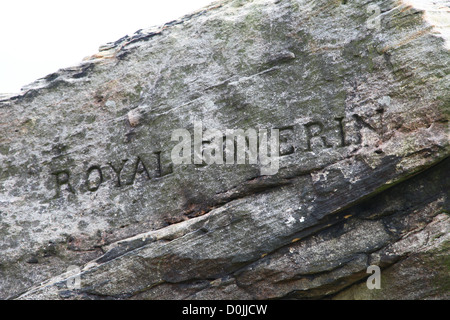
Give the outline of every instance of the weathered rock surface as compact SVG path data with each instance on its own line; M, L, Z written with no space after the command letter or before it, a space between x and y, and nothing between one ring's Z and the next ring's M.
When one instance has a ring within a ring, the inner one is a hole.
M154 29L143 30L101 47L100 52L73 68L62 69L26 87L22 94L0 100L0 298L39 299L262 299L290 298L449 299L449 143L448 138L450 66L448 35L449 7L445 0L430 1L424 9L416 1L266 0L244 1L219 1L206 9ZM175 129L194 129L194 121L202 121L203 129L280 129L279 169L275 175L261 175L261 164L173 164L170 152L178 142L170 140ZM368 265L381 267L381 289L369 290L366 285ZM75 278L80 276L80 288L67 286ZM67 271L70 266L78 266L81 270Z

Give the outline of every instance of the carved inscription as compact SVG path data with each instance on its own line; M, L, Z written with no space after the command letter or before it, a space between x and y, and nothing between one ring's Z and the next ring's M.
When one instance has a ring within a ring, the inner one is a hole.
M60 197L62 188L64 185L68 191L72 193L76 193L75 192L69 181L70 179L70 174L69 170L62 170L54 172L51 174L54 175L56 179L56 197Z
M314 137L315 138L319 138L322 140L324 149L325 148L330 148L333 146L327 142L327 140L326 136L321 133L324 131L324 126L321 122L317 121L313 121L308 123L304 125L306 130L307 142L307 147L306 151L312 151L312 148L311 143Z
M300 152L308 152L313 154L321 149L340 148L361 144L363 139L361 130L368 130L382 138L382 123L378 125L373 125L371 120L365 120L362 116L355 114L349 118L337 117L327 122L314 119L304 123L277 128L279 133L279 156L283 157ZM87 170L84 177L85 189L89 192L96 192L106 181L105 170L109 170L110 181L118 188L133 185L138 178L142 181L149 181L153 179L165 177L173 172L173 163L163 165L161 159L162 151L153 152L153 157L151 161L146 157L136 156L130 159L115 160L107 162L102 166L98 164L91 165ZM71 180L71 172L67 168L60 170L52 171L57 199L64 192L75 194L76 190ZM201 154L206 153L208 144L203 143L201 149L196 152ZM235 159L237 154L225 154L221 157ZM377 122L381 122L383 110L376 110L380 117ZM352 128L350 137L345 128ZM223 139L224 146L231 141ZM215 134L220 136L220 130ZM230 150L237 150L236 146ZM224 132L223 137L228 137ZM236 144L232 139L231 143Z
M98 190L103 181L103 174L101 169L100 166L91 166L88 170L86 180L87 190L93 192ZM97 175L97 179L93 180L92 181L91 177Z
M154 155L155 156L154 163L146 162L143 157L139 156L133 159L124 159L119 162L108 162L102 166L98 164L90 166L85 173L84 184L87 191L92 192L96 192L102 185L106 181L105 176L105 170L109 170L109 175L113 184L118 188L133 185L138 178L142 177L142 180L147 181L154 179L161 178L172 173L173 169L172 165L163 166L161 160L161 152L155 152ZM71 180L71 172L67 169L51 172L55 180L56 194L56 198L60 197L63 192L69 192L75 195L76 191ZM127 170L127 175L124 174Z
M125 165L125 163L129 160L125 159L127 160L122 160L122 162L121 166L116 168L111 162L108 163L109 165L115 173L116 175L116 182L117 187L121 187L122 185L120 176L121 172L123 169Z

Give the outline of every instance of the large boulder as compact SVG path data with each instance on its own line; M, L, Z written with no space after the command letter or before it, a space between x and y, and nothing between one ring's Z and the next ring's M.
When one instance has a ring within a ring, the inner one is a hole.
M449 154L450 58L448 37L449 9L444 0L433 0L425 6L418 1L308 0L219 1L200 11L159 27L143 30L101 47L98 53L74 67L62 69L24 88L21 94L0 100L0 298L39 299L272 299L280 298L395 299L449 298ZM259 145L256 163L251 152L239 160L242 141L253 144L251 133L256 131ZM371 288L366 282L370 265L381 269L381 289ZM247 139L232 141L231 130L248 132ZM185 155L183 164L175 160Z

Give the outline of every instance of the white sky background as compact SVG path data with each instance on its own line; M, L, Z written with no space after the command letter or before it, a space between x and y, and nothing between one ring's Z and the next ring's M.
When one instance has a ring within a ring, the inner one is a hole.
M202 8L212 2L212 0L79 0L57 0L1 0L0 5L0 93L18 93L22 87L59 69L76 65L85 57L97 53L99 46L108 42L113 42L126 35L131 35L138 30L165 23Z

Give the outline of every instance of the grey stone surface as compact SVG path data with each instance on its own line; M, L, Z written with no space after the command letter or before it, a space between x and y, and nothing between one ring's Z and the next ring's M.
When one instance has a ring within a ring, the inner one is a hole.
M100 47L100 52L74 67L62 69L25 87L21 94L0 99L0 298L39 299L266 299L270 298L405 299L448 299L449 183L449 56L448 32L449 10L446 1L432 1L423 9L418 1L302 1L218 1L205 9L159 27L151 28ZM275 175L261 175L261 164L173 164L171 133L178 128L192 131L197 120L207 129L280 129L280 167ZM368 265L379 265L382 277L382 290L369 290L365 284ZM71 288L70 282L79 276L81 287Z

